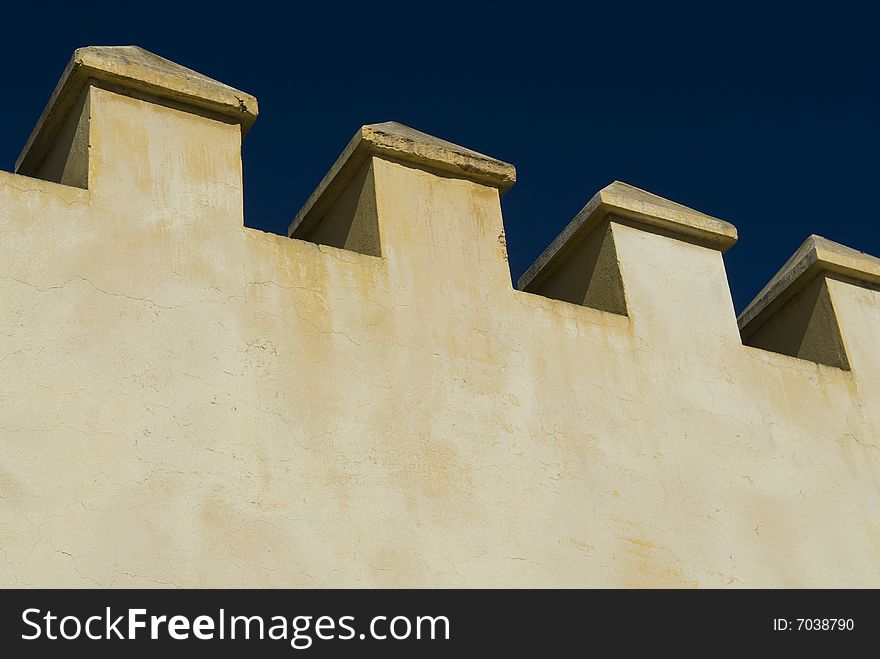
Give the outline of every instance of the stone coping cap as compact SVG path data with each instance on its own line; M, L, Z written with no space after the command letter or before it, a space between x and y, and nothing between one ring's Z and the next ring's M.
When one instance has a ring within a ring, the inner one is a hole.
M724 252L737 241L737 230L732 224L699 212L619 181L615 181L598 192L552 242L519 280L517 285L520 290L535 289L563 258L566 246L575 244L580 238L585 236L610 214L646 227L657 229L696 244L717 249Z
M34 169L38 167L87 81L93 79L217 113L231 118L240 123L244 135L250 128L258 115L258 105L255 97L136 46L90 46L76 49L16 163L17 173L28 160L27 169Z
M370 155L378 155L405 162L412 163L452 176L495 187L503 194L514 184L516 175L515 166L429 135L396 122L386 122L362 126L350 141L336 161L292 221L288 232L289 236L307 234L340 192Z
M757 329L761 322L804 287L817 273L824 272L840 275L871 286L880 285L880 259L817 235L810 235L738 317L738 324L741 330L750 325Z

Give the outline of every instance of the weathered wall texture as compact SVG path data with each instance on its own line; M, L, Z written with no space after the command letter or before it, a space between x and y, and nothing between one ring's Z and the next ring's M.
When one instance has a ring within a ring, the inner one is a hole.
M813 237L741 319L743 341L730 296L721 252L736 240L733 227L621 184L606 187L524 278L522 292L511 287L498 196L514 182L512 167L391 123L362 129L292 225L292 239L243 228L240 141L256 114L255 99L133 48L78 50L14 174L0 172L0 584L7 586L880 586L880 291L880 261Z

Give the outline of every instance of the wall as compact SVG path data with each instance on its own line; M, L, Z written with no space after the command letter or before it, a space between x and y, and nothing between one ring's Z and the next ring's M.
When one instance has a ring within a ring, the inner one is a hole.
M364 157L371 175L353 177L342 186L373 186L366 195L381 238L377 256L243 228L239 122L129 89L88 82L88 190L12 173L0 173L0 580L3 586L494 586L880 586L880 361L875 348L880 319L880 292L854 281L824 276L852 370L742 345L720 250L610 217L602 229L612 236L627 313L613 313L513 289L510 283L497 185L452 174L422 157L408 161L375 150Z

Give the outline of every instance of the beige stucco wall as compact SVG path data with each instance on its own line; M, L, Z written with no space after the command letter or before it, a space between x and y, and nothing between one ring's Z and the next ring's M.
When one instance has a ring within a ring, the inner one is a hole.
M382 256L373 256L243 228L239 124L100 86L90 86L88 190L0 172L0 584L7 586L880 586L880 361L876 349L880 292L832 277L826 287L841 327L851 371L742 345L720 251L610 221L628 315L615 314L514 290L509 281L498 189L378 155L369 159Z

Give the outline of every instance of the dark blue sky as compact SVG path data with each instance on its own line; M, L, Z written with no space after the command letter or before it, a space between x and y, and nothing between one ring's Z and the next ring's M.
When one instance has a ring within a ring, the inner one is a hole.
M111 10L72 8L68 17L39 2L6 15L0 49L6 68L0 167L9 171L74 48L82 45L138 45L259 97L261 114L243 147L247 225L281 233L359 125L394 120L517 165L518 182L502 201L514 280L597 190L616 178L736 224L741 241L725 256L735 304L740 311L808 234L815 233L880 256L876 206L878 135L878 22L876 16L836 5L819 13L750 11L559 11L546 4L543 13L523 13L512 3L494 6L413 3L408 9L364 2L359 9L323 2L324 10L287 9L278 13L240 4L187 13L186 7L127 10L121 2Z

